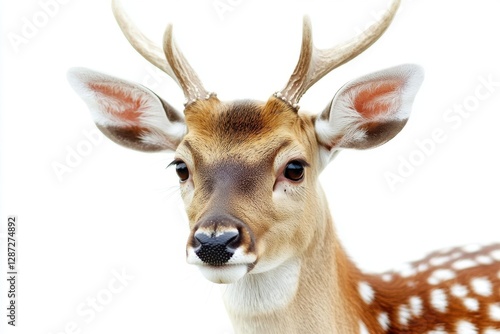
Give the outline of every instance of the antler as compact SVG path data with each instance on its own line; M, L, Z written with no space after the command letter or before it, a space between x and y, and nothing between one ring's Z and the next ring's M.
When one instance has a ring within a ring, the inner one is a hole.
M298 110L298 103L303 94L315 83L328 73L357 56L374 43L384 32L390 24L400 4L400 0L394 0L389 9L378 22L376 22L359 35L344 43L329 49L317 49L313 44L311 23L309 17L304 17L302 44L298 63L285 88L275 93L274 95L286 102L294 108Z
M140 31L132 22L126 13L122 9L118 0L113 0L112 5L113 13L123 33L132 46L147 60L173 78L182 89L187 100L186 105L200 99L207 99L216 94L209 93L203 86L197 75L178 48L173 38L173 28L171 24L168 25L164 34L163 45L163 50L156 45Z

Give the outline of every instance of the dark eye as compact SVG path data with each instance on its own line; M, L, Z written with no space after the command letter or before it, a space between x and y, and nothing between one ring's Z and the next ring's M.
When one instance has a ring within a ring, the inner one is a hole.
M302 162L298 161L292 161L287 164L287 165L284 171L284 176L288 179L294 181L299 181L303 179L304 175L304 165Z
M181 182L186 181L189 177L189 171L186 164L184 162L180 161L179 161L175 163L176 172Z

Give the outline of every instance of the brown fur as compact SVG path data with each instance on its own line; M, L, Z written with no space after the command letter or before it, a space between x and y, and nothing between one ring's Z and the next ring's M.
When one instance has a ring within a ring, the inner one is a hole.
M314 117L297 113L280 100L272 98L266 103L243 101L226 104L213 98L206 101L198 101L185 110L188 133L178 149L179 156L192 164L192 180L195 191L191 199L186 200L186 206L192 229L196 229L196 222L215 211L228 213L240 219L249 227L256 242L257 262L284 252L284 245L293 247L293 256L300 260L301 266L298 290L291 303L282 309L258 316L245 316L233 310L228 310L238 333L359 333L361 321L371 334L386 333L421 333L441 328L451 333L456 331L456 324L449 321L463 317L480 328L500 325L489 320L484 306L476 313L467 312L459 299L450 297L449 312L439 312L430 305L429 294L432 289L443 288L448 292L454 282L466 282L473 276L486 276L496 285L492 297L478 299L481 305L500 299L500 286L496 275L500 268L500 263L490 266L487 273L484 267L463 271L463 275L432 287L426 281L437 267L410 277L393 274L392 282L385 282L380 276L361 273L347 256L336 237L325 198L318 183L319 150L314 131ZM312 166L307 168L301 191L283 203L276 204L271 195L277 175L273 173L273 163L284 147L296 147L303 159ZM407 324L401 324L398 312L403 305L410 307L409 300L413 295L422 299L422 314L411 316ZM367 306L359 291L359 282L366 282L374 291L373 301ZM388 315L390 327L384 330L377 318L384 312ZM375 126L369 129L374 135L379 131L392 137L392 132Z
M166 140L172 140L171 146L152 144L141 139L157 129L139 121L137 100L118 89L95 84L91 88L104 95L123 100L123 109L101 111L127 122L114 125L96 125L110 138L125 146L147 151L176 147L176 158L186 163L190 176L180 187L188 215L191 233L186 246L196 248L195 232L210 234L239 231L239 251L246 255L243 272L231 285L235 288L226 304L237 334L256 333L276 334L287 333L363 333L365 328L370 334L395 333L457 333L461 325L476 329L471 334L487 329L500 329L500 245L486 247L476 252L458 249L432 254L424 260L410 264L406 272L394 272L383 275L363 274L346 255L336 235L326 200L318 180L323 164L320 153L331 147L320 146L315 129L316 117L298 112L282 100L272 97L267 102L243 101L224 103L213 97L188 104L185 111L187 134L182 137L164 136ZM407 121L394 119L381 122L366 122L363 126L368 138L367 146L372 147L391 139ZM304 178L298 182L284 178L284 170L289 161L304 161ZM179 123L183 118L163 101L167 118ZM475 266L463 268L455 262L466 259ZM440 306L434 295L437 291L447 303ZM474 290L474 279L483 285L483 292ZM391 85L379 86L379 93L394 89ZM457 295L457 283L464 290L467 296ZM249 306L241 306L243 294L250 302ZM224 282L225 277L219 276L215 281ZM289 266L292 272L279 271ZM278 298L272 293L283 293ZM225 262L216 265L224 268ZM373 97L369 94L359 99ZM357 144L356 148L366 148Z
M112 5L118 23L135 48L155 65L173 77L181 86L187 99L184 133L183 117L161 99L166 120L143 113L141 96L154 104L158 102L153 93L118 79L77 68L69 77L86 101L92 96L88 91L101 94L96 100L102 108L93 111L119 122L103 123L99 116L96 121L103 133L120 144L143 151L176 150L176 159L186 163L190 176L181 181L181 191L188 215L191 233L188 243L188 256L195 254L196 232L217 240L218 234L231 233L239 238L237 259L231 263L227 244L219 244L227 258L220 262L191 259L215 282L232 282L227 291L226 305L237 334L325 333L344 334L419 333L430 332L437 333L486 334L486 329L500 329L500 245L487 247L475 252L456 250L434 254L420 262L410 264L407 272L395 272L382 276L363 274L349 259L336 236L325 196L318 182L319 173L328 158L326 151L338 148L367 148L383 144L401 130L408 118L399 100L387 96L411 82L407 101L413 98L424 74L417 66L400 66L368 76L369 85L357 92L351 107L362 116L363 121L329 135L330 125L323 122L329 119L330 107L321 115L315 131L316 117L297 113L299 99L310 86L331 70L356 56L381 36L396 13L400 0L395 0L380 20L356 40L329 50L313 49L310 21L305 19L301 56L295 71L285 89L266 102L242 101L223 103L204 89L195 73L172 41L172 26L166 29L163 51L145 39L133 37L138 30L127 19L115 0ZM305 161L304 177L300 180L288 180L284 171L290 161ZM472 268L460 268L459 259L469 259ZM386 74L397 79L385 80ZM168 64L163 63L164 54Z
M500 329L500 321L495 321L488 315L489 305L500 302L500 261L494 261L490 264L484 265L479 264L471 268L459 269L453 269L453 263L466 259L473 260L479 256L487 256L491 251L500 249L500 245L489 245L476 252L467 253L457 247L446 252L434 252L422 260L410 263L410 267L418 270L412 275L390 272L385 274L391 275L390 281L384 281L381 275L364 275L362 279L370 283L375 289L375 296L374 303L364 311L363 319L373 334L384 333L424 333L440 328L449 333L457 333L457 322L461 320L467 321L473 324L479 334L481 329L491 328ZM419 297L422 301L422 314L418 316L414 315L409 318L407 326L400 323L399 317L400 307L406 305L411 309L409 303L410 297ZM452 295L452 287L459 284L468 289L467 298L476 299L480 308L476 311L468 310L464 304L463 298ZM484 296L476 293L470 284L473 278L486 278L492 285L491 296ZM447 302L446 310L442 312L436 309L431 302L431 292L437 289L444 290ZM456 277L444 280L436 284L431 284L429 280L436 270L449 269L456 273ZM388 331L383 330L376 319L380 312L388 313L391 325ZM450 260L443 263L432 264L432 259L450 257Z
M297 113L280 100L271 98L266 104L248 101L224 104L215 99L197 102L186 109L186 120L188 132L178 151L186 149L191 152L194 166L193 181L196 191L192 200L185 203L192 228L204 216L222 204L225 210L244 221L251 229L255 236L259 258L273 256L280 253L283 245L291 245L295 256L299 257L302 264L299 287L292 304L284 309L266 316L253 319L243 319L239 316L233 316L237 331L245 332L237 325L251 323L265 333L353 333L357 325L359 307L348 302L354 300L350 296L355 289L355 283L359 273L347 258L335 236L325 200L317 182L319 158L312 117ZM303 186L306 191L296 201L291 200L283 206L274 204L271 195L276 176L272 172L272 164L281 147L288 146L299 147L302 157L314 167L307 168Z

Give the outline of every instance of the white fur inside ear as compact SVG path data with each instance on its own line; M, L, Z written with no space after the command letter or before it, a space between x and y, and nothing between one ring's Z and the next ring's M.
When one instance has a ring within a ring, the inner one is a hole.
M350 82L340 89L334 98L330 106L317 120L315 124L316 133L320 142L330 148L341 148L349 143L368 141L366 128L362 127L369 123L375 123L382 124L397 120L402 121L408 119L415 96L423 80L423 69L417 65L405 64L370 74ZM358 103L361 98L364 103Z
M173 143L179 143L186 132L186 127L183 121L183 116L178 114L179 121L173 122L168 119L163 105L159 97L144 87L133 83L84 68L73 68L68 73L68 80L70 84L88 106L95 122L100 126L106 128L128 128L135 127L145 129L139 137L144 143L156 146L163 146L167 143L169 149Z
M165 146L165 149L174 149L176 148L171 146L177 146L182 140L182 139L186 133L186 127L183 123L175 122L176 123L171 123L171 125L167 127L163 126L161 128L153 127L149 128L149 132L141 135L141 139L144 143L155 146Z

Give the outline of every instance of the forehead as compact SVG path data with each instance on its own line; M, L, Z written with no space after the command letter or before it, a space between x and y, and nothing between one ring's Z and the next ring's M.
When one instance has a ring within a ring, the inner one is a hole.
M304 140L308 141L307 120L299 116L296 111L278 99L271 98L268 102L246 101L237 101L229 103L223 103L215 99L197 102L185 110L188 132L178 150L188 149L193 155L197 155L200 160L207 162L229 158L256 162L268 157L276 155L280 150L285 148L289 150L302 151L306 148Z

